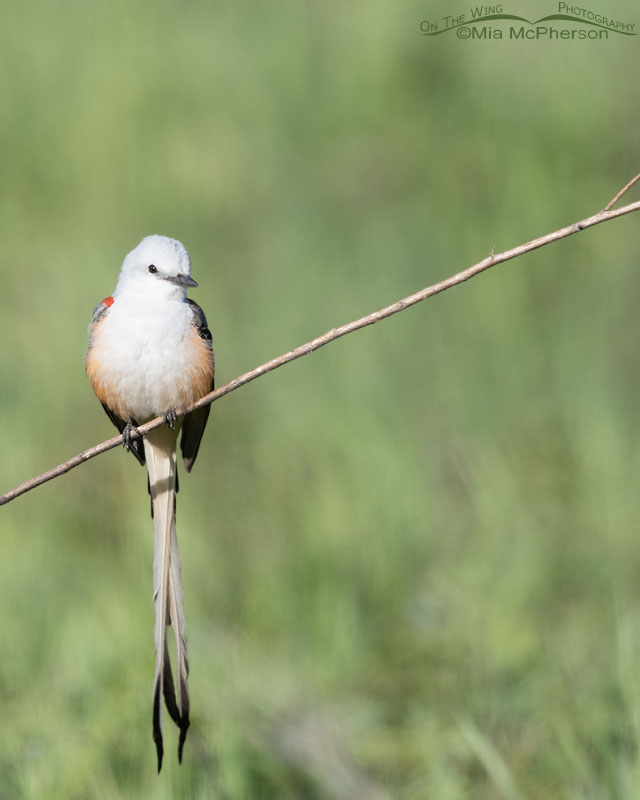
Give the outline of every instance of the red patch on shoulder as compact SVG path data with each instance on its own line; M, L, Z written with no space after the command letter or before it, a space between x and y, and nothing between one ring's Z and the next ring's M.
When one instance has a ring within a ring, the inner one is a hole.
M108 307L112 306L114 302L114 298L111 296L108 297L102 300L102 303Z
M187 298L187 302L191 305L195 305L195 301L189 298ZM113 303L113 300L112 301Z

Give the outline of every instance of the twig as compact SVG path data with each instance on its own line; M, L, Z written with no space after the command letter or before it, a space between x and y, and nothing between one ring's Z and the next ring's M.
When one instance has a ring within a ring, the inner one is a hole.
M380 310L331 330L308 342L243 374L179 412L179 416L211 403L229 393L275 369L312 352L341 337L387 318L430 297L468 280L492 266L518 257L528 252L609 220L640 210L640 200L615 210L610 207L640 178L640 173L623 188L601 212L575 223L498 254L492 250L487 258L447 278ZM117 436L80 453L56 467L23 483L14 489L0 496L0 506L48 481L68 472L86 461L122 444L122 436ZM159 417L139 427L140 435L144 435L165 423L164 417ZM137 438L134 432L131 438Z
M603 210L605 212L609 211L618 201L640 178L640 173L639 173L623 187L605 207Z

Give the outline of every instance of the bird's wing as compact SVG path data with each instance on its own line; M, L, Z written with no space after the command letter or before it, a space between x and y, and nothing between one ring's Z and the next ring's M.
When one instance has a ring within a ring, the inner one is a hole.
M102 321L106 315L109 309L113 304L114 300L112 296L109 296L98 303L94 308L92 314L92 318L90 328L90 333L91 333L93 326Z
M184 418L182 427L181 448L186 471L190 472L197 455L200 443L210 412L210 406L209 405L187 414ZM192 314L192 324L197 333L207 346L209 353L211 371L212 377L210 391L214 389L214 358L211 333L208 328L205 314L198 304L189 299L189 304Z

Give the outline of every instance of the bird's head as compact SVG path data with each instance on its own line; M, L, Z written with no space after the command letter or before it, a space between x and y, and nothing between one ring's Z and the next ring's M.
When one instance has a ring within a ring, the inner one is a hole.
M182 243L177 240L158 235L146 236L125 258L114 295L129 292L141 294L152 299L168 299L186 296L187 288L199 286L190 274L190 260L188 252Z

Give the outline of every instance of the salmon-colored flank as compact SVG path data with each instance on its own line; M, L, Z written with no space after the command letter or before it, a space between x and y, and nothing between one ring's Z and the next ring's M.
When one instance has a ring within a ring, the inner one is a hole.
M185 384L188 388L188 397L184 396L184 406L199 399L210 391L214 376L214 367L210 345L202 339L196 330L192 329L189 344L192 356L189 360Z
M92 348L87 352L86 367L86 373L91 383L93 389L100 402L112 408L114 399L116 397L115 388L111 381L104 381L100 374L100 365L98 360L95 356Z
M89 379L95 394L101 403L111 408L115 411L114 405L114 401L117 397L114 380L105 380L104 375L104 370L99 369L102 365L100 361L96 356L95 349L93 346L93 339L99 329L104 322L105 316L103 315L99 321L91 325L90 332L90 341L85 363L85 372ZM112 306L114 302L114 298L110 296L102 300L102 303L108 307Z

